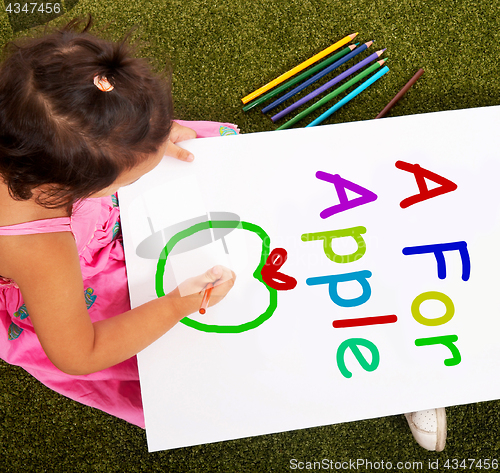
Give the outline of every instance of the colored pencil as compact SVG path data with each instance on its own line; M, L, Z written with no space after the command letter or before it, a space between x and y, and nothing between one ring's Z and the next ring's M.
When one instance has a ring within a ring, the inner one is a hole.
M328 55L339 48L343 46L355 38L358 33L354 33L345 37L319 53L283 74L267 84L241 99L244 104L245 104L256 98L269 90L279 84Z
M312 127L318 125L352 99L372 84L389 71L389 67L385 66L382 69L372 76L366 81L345 97L332 107L306 126L307 127Z
M326 68L292 90L262 109L262 113L266 113L301 91L313 83L317 81L326 75L339 67L357 55L364 51L373 44L373 40L364 44L333 64Z
M424 69L420 68L417 72L407 83L396 95L386 106L379 114L375 117L376 119L384 117L392 108L406 93L415 83L420 77L424 73Z
M244 106L243 107L243 111L247 111L259 105L290 87L300 82L304 79L317 72L349 53L357 47L360 43L356 43L346 47L336 54L305 71L298 76L293 78L250 103Z
M211 293L214 286L213 283L209 283L205 289L201 304L199 311L200 314L205 314L209 303Z
M336 89L332 92L297 115L276 129L279 130L286 129L293 125L299 121L303 118L311 113L353 85L361 80L365 77L373 72L384 64L387 59L383 59L378 61L374 64L368 68L361 72L344 84Z
M300 106L314 98L344 79L376 59L378 59L385 49L376 52L356 64L344 72L340 74L328 82L302 98L272 117L271 120L275 122Z

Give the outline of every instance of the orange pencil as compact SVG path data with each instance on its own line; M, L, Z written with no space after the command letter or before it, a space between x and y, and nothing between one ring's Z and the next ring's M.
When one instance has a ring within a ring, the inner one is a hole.
M210 295L214 286L213 283L210 283L206 286L199 311L200 314L205 314L209 303L210 297Z
M241 99L244 105L282 82L316 62L342 46L354 39L358 33L354 33L343 38L324 50L278 77L267 84Z

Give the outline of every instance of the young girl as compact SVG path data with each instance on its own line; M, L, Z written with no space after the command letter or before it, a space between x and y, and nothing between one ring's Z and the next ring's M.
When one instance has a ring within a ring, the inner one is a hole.
M160 337L181 319L199 309L203 289L211 282L216 284L210 299L211 305L220 301L232 287L235 275L225 268L216 267L189 281L191 296L181 297L178 290L130 311L123 250L120 242L119 211L115 195L118 188L130 184L155 167L165 154L188 162L194 157L175 145L177 141L196 137L195 131L172 121L172 104L168 82L155 76L144 61L132 58L125 41L115 44L89 35L90 22L78 33L79 21L72 21L62 30L19 46L10 45L10 55L0 67L0 310L0 357L9 363L22 367L50 388L72 399L100 409L144 428L144 422L135 354ZM442 409L407 414L408 421L417 440L425 448L442 450L446 436L445 413ZM205 122L191 122L200 137L238 133L234 125Z
M130 184L155 167L165 155L187 161L194 159L188 152L176 146L175 142L196 137L196 132L172 121L173 108L168 82L152 73L146 61L132 57L126 42L113 43L96 38L88 33L91 21L79 32L80 21L74 20L61 30L42 38L29 40L19 45L10 44L10 52L0 69L0 298L0 357L9 363L20 366L50 388L72 399L100 409L144 428L144 422L135 354L160 337L181 319L199 309L203 290L210 283L215 283L209 304L218 303L232 287L235 275L226 268L215 267L188 282L191 296L180 297L179 290L130 311L124 256L119 229L119 210L115 194L120 187ZM195 122L206 136L221 131L236 133L233 125Z

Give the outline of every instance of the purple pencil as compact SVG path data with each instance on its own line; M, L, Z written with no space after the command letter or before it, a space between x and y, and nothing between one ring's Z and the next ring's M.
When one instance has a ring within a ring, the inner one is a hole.
M386 49L382 49L372 54L363 60L359 62L341 74L340 74L322 86L318 88L301 99L295 102L291 105L277 114L271 117L271 121L275 122L305 103L317 96L355 72L381 56Z

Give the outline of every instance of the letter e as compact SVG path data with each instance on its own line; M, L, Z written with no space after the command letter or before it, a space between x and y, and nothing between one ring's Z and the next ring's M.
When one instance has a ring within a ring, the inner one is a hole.
M370 372L374 371L378 368L380 360L379 352L375 344L368 340L361 338L352 338L342 342L337 351L337 365L342 375L346 378L352 378L352 373L347 368L345 362L345 352L349 347L363 369ZM371 363L369 363L360 351L359 346L363 346L369 350L370 350L372 357Z

